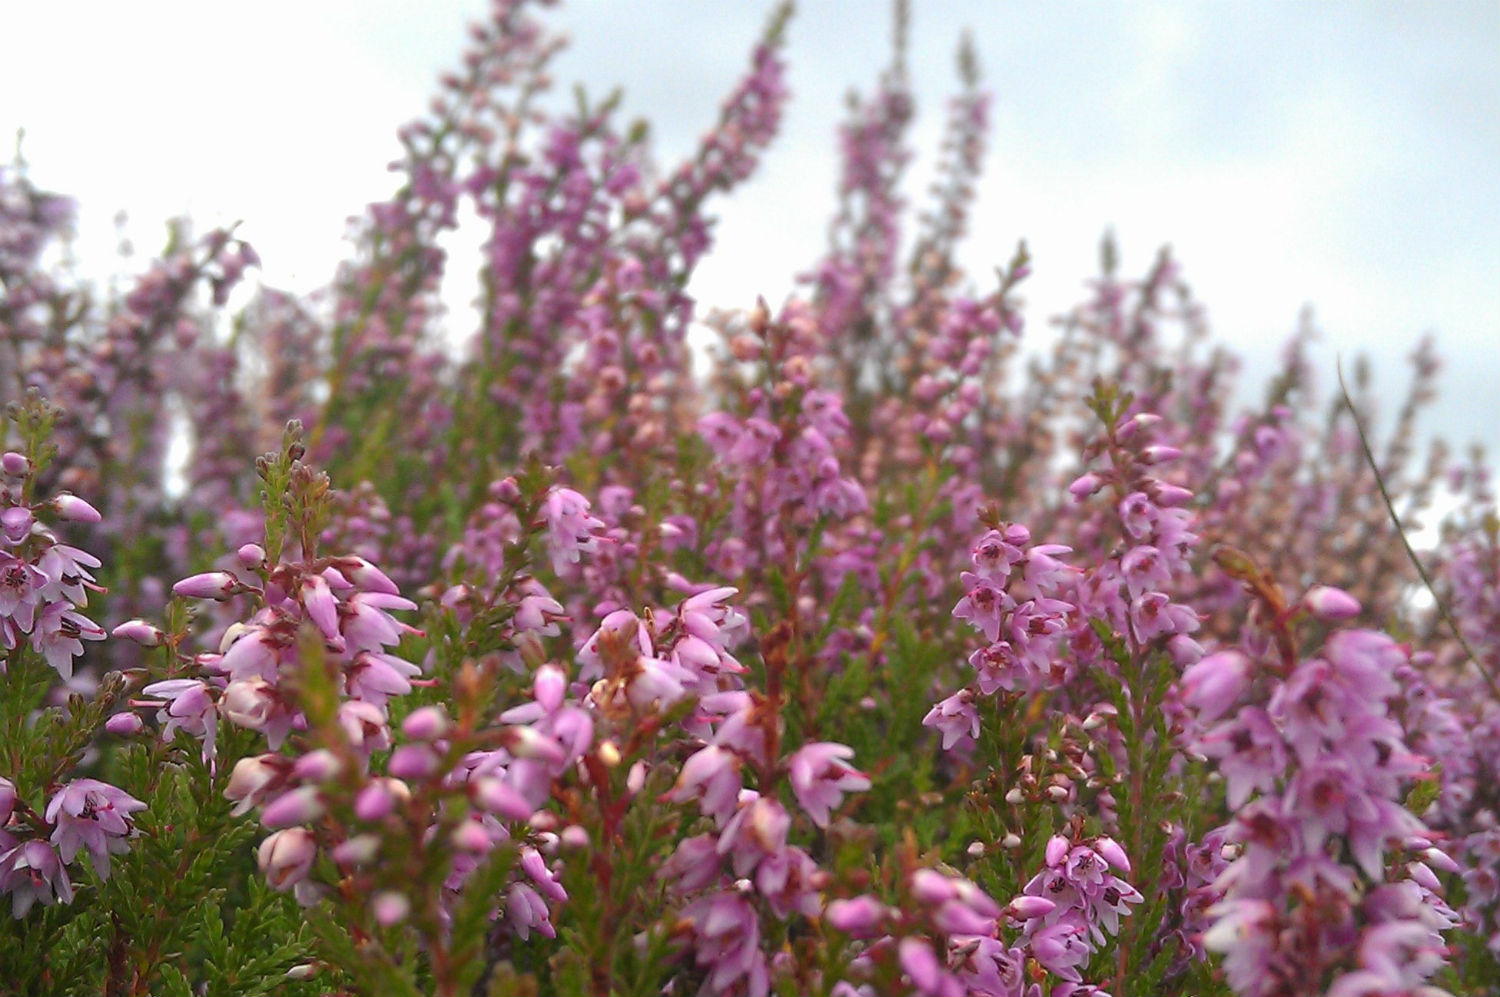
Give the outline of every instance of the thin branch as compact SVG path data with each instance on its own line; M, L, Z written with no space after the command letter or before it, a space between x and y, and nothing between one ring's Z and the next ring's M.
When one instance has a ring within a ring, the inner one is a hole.
M1432 596L1442 618L1447 624L1477 670L1495 694L1500 697L1500 682L1482 665L1478 656L1467 641L1436 590L1433 582L1409 542L1384 483L1364 429L1360 415L1345 384L1340 358L1336 363L1338 380L1343 399L1351 414L1364 455L1372 473L1397 535L1400 539L1408 557Z

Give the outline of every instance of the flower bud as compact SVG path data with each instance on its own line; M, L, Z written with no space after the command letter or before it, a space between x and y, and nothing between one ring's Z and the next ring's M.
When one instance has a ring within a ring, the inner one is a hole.
M52 503L53 507L62 518L70 521L94 524L102 521L102 515L88 502L69 493L61 493L53 498Z
M415 710L404 719L402 726L403 733L409 738L419 741L428 741L442 737L448 727L447 718L442 708L438 706L426 706Z
M322 816L325 811L317 786L299 786L266 805L262 813L262 823L265 827L273 829L305 824Z
M293 767L293 773L298 779L312 783L322 783L334 778L342 768L341 760L332 752L326 749L317 749L297 759Z
M372 898L372 908L376 921L384 927L390 927L403 921L410 913L410 902L405 895L394 891L381 891Z
M354 811L358 818L365 821L373 821L381 819L390 813L394 807L395 801L382 782L373 782L362 789L356 797Z
M1127 855L1122 847L1118 843L1108 836L1100 836L1093 844L1093 850L1106 860L1111 865L1120 871L1128 874L1132 869Z
M317 850L316 841L311 831L302 827L293 827L273 833L260 844L257 854L257 864L274 890L285 891L306 878L311 869Z
M407 744L396 748L389 760L387 770L391 775L404 779L423 779L435 773L440 760L430 747L424 744Z
M471 792L475 803L487 812L506 819L525 821L531 817L535 810L521 793L500 779L492 777L482 777L471 783Z
M165 634L161 629L141 619L132 619L116 626L111 632L111 636L117 639L129 640L144 647L154 647L159 646L165 641Z
M1094 494L1103 486L1104 482L1100 476L1092 472L1088 472L1075 479L1068 487L1070 494L1077 500L1081 500Z
M139 716L132 712L120 712L109 717L105 724L106 731L117 736L132 736L139 733L143 728L143 722Z
M1338 588L1320 585L1312 588L1304 595L1302 603L1315 617L1327 621L1336 621L1348 619L1358 616L1362 608L1359 602L1348 593Z
M239 587L239 581L232 575L221 570L193 575L179 581L173 587L173 593L188 598L209 599L221 601L230 597Z
M489 851L493 844L489 834L480 823L471 819L465 819L453 830L452 839L454 846L461 850L477 854L482 854Z
M17 506L6 509L0 513L0 532L10 544L18 544L30 533L34 518L30 509L23 506Z
M1006 908L1006 913L1017 920L1026 920L1044 916L1054 910L1057 905L1051 900L1040 896L1025 895L1015 897Z
M258 569L265 564L267 554L264 548L257 544L247 543L237 549L237 559L242 566L248 569Z
M6 476L21 477L30 472L31 464L27 457L17 452L5 452L0 458L0 468Z
M336 863L342 867L356 867L369 864L377 857L379 850L379 836L372 834L358 834L337 845L332 851L331 856Z
M926 905L937 905L957 897L958 893L956 886L946 877L936 871L924 868L916 871L912 876L911 889L913 896Z
M880 933L881 925L887 914L887 908L872 896L863 895L847 900L837 900L830 902L825 910L824 919L836 929L856 938L871 938Z
M233 682L225 689L219 708L224 717L238 726L254 730L263 729L275 705L271 686L262 678L256 677L241 681Z

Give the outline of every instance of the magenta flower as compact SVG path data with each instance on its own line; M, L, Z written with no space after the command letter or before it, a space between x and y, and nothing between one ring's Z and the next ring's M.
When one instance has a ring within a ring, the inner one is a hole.
M37 619L31 637L32 647L43 655L64 680L71 679L73 670L73 659L83 652L82 640L104 640L105 632L90 620L72 610L67 602L53 602L46 607Z
M304 827L293 827L275 832L262 841L257 852L258 865L273 889L284 892L305 880L309 873L317 853L317 846L313 833Z
M555 572L565 576L573 565L579 564L582 554L591 554L598 550L599 540L595 533L605 527L604 522L590 515L591 504L584 496L568 488L556 487L548 494L541 513L548 526L550 551Z
M146 805L118 788L94 779L77 779L66 784L51 799L45 811L45 819L55 826L50 840L57 845L63 862L71 862L81 847L88 849L100 878L108 878L110 853L121 854L128 850L126 839L135 828L129 814L145 809Z
M0 553L0 616L12 618L22 632L30 632L43 599L40 591L46 580L45 576L29 562L5 553Z
M869 778L842 760L853 756L853 749L841 744L825 742L814 742L803 746L788 760L788 770L792 788L798 802L819 827L827 827L831 811L840 805L846 792L867 790L871 784Z
M23 918L37 901L48 907L56 902L71 903L74 895L65 865L52 846L42 841L33 839L19 844L0 856L0 893L11 893L13 918Z
M684 763L674 787L662 798L677 802L695 799L704 813L714 817L722 824L735 813L742 784L740 774L740 759L736 754L717 745L708 745L697 752Z
M218 715L215 697L203 681L189 679L173 679L147 685L141 692L146 695L167 700L157 714L157 720L164 725L161 732L162 740L170 743L176 730L181 729L203 741L203 758L210 759L215 756L215 737Z
M239 587L240 583L233 575L222 571L213 571L190 576L175 583L172 590L176 594L188 598L222 600L229 598Z

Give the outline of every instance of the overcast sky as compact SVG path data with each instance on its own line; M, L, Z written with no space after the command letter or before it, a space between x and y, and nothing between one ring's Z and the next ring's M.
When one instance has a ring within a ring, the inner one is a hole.
M1248 356L1251 377L1262 377L1307 303L1325 332L1319 362L1365 350L1381 359L1381 384L1404 389L1402 357L1423 332L1436 332L1446 363L1441 404L1427 425L1459 444L1478 439L1500 449L1500 3L1399 3L1222 1L1191 3L915 0L909 58L919 105L912 193L919 194L935 151L960 31L970 27L995 101L987 171L965 260L982 276L1026 238L1036 271L1026 290L1034 329L1078 299L1106 227L1115 230L1127 274L1143 272L1161 244L1171 243L1219 335ZM421 113L438 72L457 62L465 24L485 8L481 0L267 0L251 5L184 0L14 3L0 17L7 38L0 64L0 135L26 127L25 153L38 184L80 198L83 261L105 266L115 210L128 209L141 250L156 248L161 219L187 211L205 222L245 221L240 232L260 250L267 282L307 291L327 280L341 255L345 218L390 190L395 127ZM804 1L790 30L792 102L781 138L757 178L720 209L719 245L691 288L705 305L738 306L787 293L793 274L819 255L835 183L835 129L849 87L870 85L889 57L890 14L885 2ZM671 164L691 149L744 67L768 5L717 0L590 0L547 14L574 38L555 75L599 94L622 83L628 113L651 119L660 163Z

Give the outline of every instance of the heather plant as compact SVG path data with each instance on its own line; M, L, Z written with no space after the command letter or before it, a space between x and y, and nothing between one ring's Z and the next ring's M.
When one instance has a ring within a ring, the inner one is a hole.
M425 116L403 127L393 193L354 222L349 260L313 299L242 284L258 257L229 230L195 237L185 221L137 276L104 286L64 265L71 206L16 167L0 173L0 827L0 989L7 993L892 994L1069 997L1155 993L1382 997L1491 993L1500 972L1500 549L1487 458L1419 450L1418 418L1439 380L1435 345L1415 349L1411 390L1388 413L1363 361L1339 397L1321 397L1305 318L1256 402L1168 252L1137 280L1123 276L1107 237L1097 277L1038 349L1022 299L1032 262L1023 244L985 282L957 264L983 156L990 100L966 43L931 192L916 208L904 181L914 114L898 4L895 56L871 92L850 100L833 222L785 301L696 302L688 280L714 242L713 201L749 177L773 141L787 94L779 8L694 155L664 169L616 97L554 101L548 65L561 45L537 3L497 0ZM447 235L468 215L483 231L475 327L455 330L441 297ZM698 320L720 333L696 379L686 329ZM1447 505L1420 551L1402 535Z

